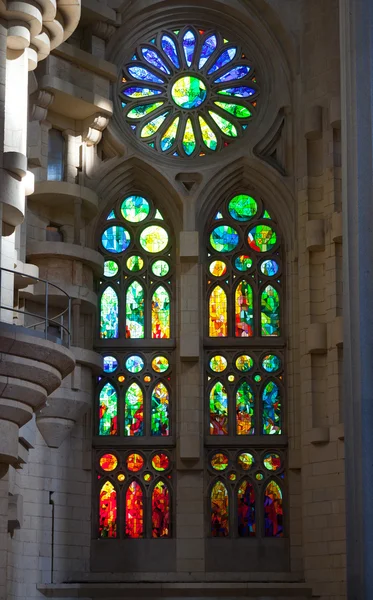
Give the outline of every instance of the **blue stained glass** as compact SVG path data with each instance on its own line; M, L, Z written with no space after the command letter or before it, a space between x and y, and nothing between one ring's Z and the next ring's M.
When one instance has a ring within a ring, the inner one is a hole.
M222 225L215 228L212 232L210 236L210 244L216 251L225 253L230 252L235 249L239 242L239 235L235 229L227 225Z
M245 65L241 65L229 70L229 71L216 80L215 79L215 83L223 83L229 81L237 80L241 79L247 75L250 71L250 67L249 67Z
M209 75L213 73L226 65L233 60L236 55L237 52L237 48L230 48L225 51L219 56L217 60L208 72Z
M214 34L206 39L202 47L199 64L199 69L201 69L205 64L216 49L217 47L217 38Z
M274 276L278 273L279 269L279 267L276 261L272 260L267 260L262 263L261 268L261 272L265 275L270 277Z
M249 97L255 94L256 90L252 88L245 86L237 86L239 87L234 87L225 89L223 90L219 90L218 93L224 95L232 95L238 97Z
M124 228L120 226L112 226L104 231L102 235L102 244L105 249L109 252L116 253L120 253L125 251L129 246L131 242L131 237L129 232Z
M168 69L163 61L155 50L147 48L143 48L142 53L146 61L153 66L159 69L165 73L170 75L170 70Z
M180 64L177 51L176 45L172 38L166 35L163 35L161 43L162 44L162 48L163 50L174 65L176 68L180 68Z
M105 356L103 360L103 365L105 374L106 373L113 373L118 367L118 362L116 358L112 356Z
M139 80L152 82L155 83L159 83L163 84L165 82L164 81L152 73L147 69L143 67L131 66L128 69L129 73L135 78Z
M141 87L137 87L133 86L128 88L123 91L123 94L129 97L134 98L148 97L149 96L158 95L162 93L160 90L153 89L151 88Z
M281 428L281 399L279 387L271 380L266 386L262 394L262 399L263 417L262 430L263 434L272 435L279 435L282 433Z
M196 38L193 32L189 30L185 33L183 40L183 44L187 65L190 67L193 61L193 58L196 45Z
M112 210L109 214L107 218L107 220L111 220L116 218L114 210Z

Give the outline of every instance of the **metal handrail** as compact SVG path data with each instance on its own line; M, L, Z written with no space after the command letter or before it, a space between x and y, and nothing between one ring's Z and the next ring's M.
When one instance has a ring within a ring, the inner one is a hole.
M0 289L1 291L2 277L2 273L7 272L17 276L32 280L38 283L45 283L44 303L45 307L44 319L42 315L28 311L18 309L0 304L0 310L6 310L39 319L43 319L35 323L24 327L27 329L33 329L45 323L44 335L45 339L48 339L48 329L51 324L56 325L60 330L60 335L61 343L64 344L64 334L66 334L67 340L67 347L70 347L71 337L71 297L59 286L48 281L48 280L25 274L15 270L0 267ZM49 288L51 287L58 290L67 298L67 308L53 317L49 317L49 307L48 303L49 297ZM67 328L64 324L64 318L67 313L68 323Z

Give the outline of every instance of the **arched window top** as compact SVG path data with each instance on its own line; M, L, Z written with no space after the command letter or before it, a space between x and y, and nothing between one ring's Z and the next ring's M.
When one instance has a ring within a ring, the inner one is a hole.
M187 26L180 30L164 30L152 39L146 38L135 48L129 62L124 66L119 86L119 100L125 121L137 141L162 154L178 158L198 157L216 153L243 136L255 114L259 89L254 67L241 46L233 40L228 40L218 31Z

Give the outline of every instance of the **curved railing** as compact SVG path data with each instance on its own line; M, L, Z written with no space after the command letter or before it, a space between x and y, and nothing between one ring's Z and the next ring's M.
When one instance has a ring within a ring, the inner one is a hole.
M4 278L4 273L9 273L18 279L23 278L28 282L22 287L24 288L35 283L44 284L45 288L44 293L44 302L34 302L43 308L43 312L32 312L22 308L16 308L4 305L0 302L0 311L6 311L21 315L25 321L22 326L37 333L42 334L45 339L59 340L61 344L69 347L71 339L71 298L62 288L55 284L48 282L47 280L13 270L0 267L0 292L2 294ZM50 306L50 296L52 290L58 290L59 294L66 298L66 306L61 310L56 311L56 307ZM12 286L16 287L13 278ZM13 320L19 318L13 316ZM28 322L34 320L37 322Z

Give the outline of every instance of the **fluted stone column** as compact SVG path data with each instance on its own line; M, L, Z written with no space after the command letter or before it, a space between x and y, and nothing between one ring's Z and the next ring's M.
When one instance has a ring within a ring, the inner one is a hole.
M367 600L373 598L373 538L370 525L373 518L373 288L373 74L373 5L371 0L340 0L341 43L343 184L344 296L344 389L346 461L347 540L347 560L348 600Z

